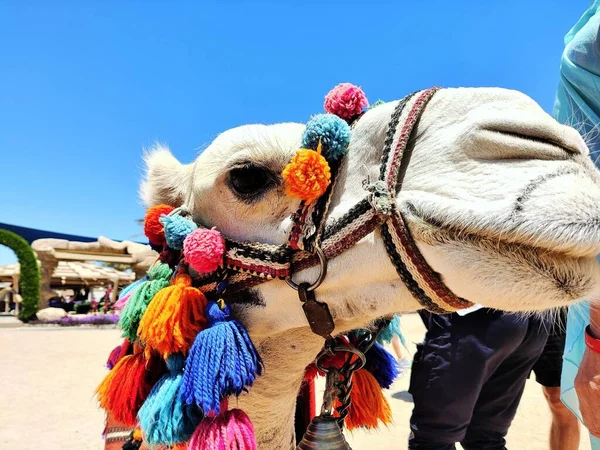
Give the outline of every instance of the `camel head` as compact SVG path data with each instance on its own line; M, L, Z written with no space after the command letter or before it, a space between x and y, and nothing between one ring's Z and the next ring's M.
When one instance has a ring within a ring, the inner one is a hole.
M590 160L585 143L574 129L558 124L532 100L519 92L493 88L442 89L434 96L420 118L408 148L413 152L396 202L426 260L456 295L486 306L510 311L541 310L596 296L600 293L600 273L595 257L600 251L600 177ZM162 203L186 207L198 223L219 229L224 236L237 240L285 244L298 201L286 195L280 173L299 147L303 124L284 123L273 125L246 125L223 132L189 165L180 164L165 147L155 148L147 157L147 176L140 191L147 205ZM378 316L420 308L400 281L386 254L380 235L375 233L330 262L328 276L318 292L319 299L328 303L339 326L352 327ZM347 158L339 176L328 221L334 221L365 196L364 180L377 178L386 129L396 102L390 102L367 111L355 125ZM252 290L248 297L256 308L243 307L251 331L269 334L306 324L296 294L283 281L271 281ZM308 269L295 276L308 281L315 276L315 269Z
M438 90L421 115L406 149L411 155L396 202L423 257L455 295L485 306L510 311L536 311L600 296L600 271L595 257L600 251L600 175L590 160L585 143L574 129L558 124L532 100L519 92L493 88L463 88ZM287 241L299 201L287 195L281 173L300 146L304 125L284 123L273 125L246 125L223 132L190 164L180 164L165 147L156 147L146 156L147 174L140 191L147 206L162 204L185 208L199 225L216 228L228 239L283 245ZM265 373L256 382L250 393L237 400L253 419L260 450L293 448L293 407L304 370L322 346L322 339L310 332L297 293L283 281L273 280L227 299L257 345L265 363ZM338 332L364 326L377 317L416 310L421 307L400 279L388 256L381 232L375 231L329 262L328 276L316 292L318 300L328 303ZM333 223L366 196L365 184L378 179L388 124L398 102L391 102L368 110L354 125L348 153L338 174L327 222ZM316 280L318 268L309 268L293 275L296 282Z

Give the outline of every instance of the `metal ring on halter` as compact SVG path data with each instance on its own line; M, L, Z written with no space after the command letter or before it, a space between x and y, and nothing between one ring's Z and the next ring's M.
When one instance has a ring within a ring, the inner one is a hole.
M309 285L306 289L308 292L313 291L319 287L325 279L327 272L327 260L324 251L318 246L315 253L319 259L320 269L320 273L316 281ZM290 277L286 279L287 284L295 290L298 291L300 285L293 281L290 274Z
M357 370L363 367L366 363L366 357L363 352L362 352L356 348L347 346L337 346L327 351L323 352L319 355L317 357L315 361L315 365L320 372L328 373L329 369L322 366L320 361L327 355L331 355L332 353L341 352L352 353L357 356L358 356L361 362L360 366L354 370Z

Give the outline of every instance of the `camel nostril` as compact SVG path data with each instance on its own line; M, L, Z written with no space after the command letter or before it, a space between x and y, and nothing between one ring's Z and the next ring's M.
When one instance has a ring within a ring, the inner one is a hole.
M546 129L541 127L535 128L516 127L513 129L509 127L486 126L477 129L469 136L465 151L470 156L475 159L484 160L567 160L582 152L577 148L577 141L570 139L560 139L556 133L546 132Z

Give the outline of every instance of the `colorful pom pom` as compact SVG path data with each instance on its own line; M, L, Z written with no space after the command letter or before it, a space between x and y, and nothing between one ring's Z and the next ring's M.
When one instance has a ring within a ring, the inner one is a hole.
M364 107L368 106L368 101L365 94L362 89L350 83L341 83L332 89L325 97L324 109L329 113L334 114L346 120L349 120L361 113Z
M242 410L234 409L212 418L205 418L197 428L190 440L188 446L188 450L256 450L257 446L254 434L254 428L248 416Z
M199 331L207 327L207 320L205 316L206 298L200 290L191 286L191 277L186 274L179 274L175 279L174 284L159 291L154 297L148 306L141 320L138 330L138 336L146 345L146 351L154 350L165 357L178 352L187 353Z
M210 302L207 307L207 315L210 327L198 333L187 358L182 387L182 394L186 404L194 404L201 408L205 415L212 413L219 413L221 400L228 396L233 395L239 396L246 388L252 385L255 379L262 371L262 362L247 332L241 324L234 320L229 320L230 312L228 306L223 305L223 309L215 302Z
M281 173L286 184L286 191L289 195L303 200L308 204L322 196L325 192L331 181L331 171L326 159L320 153L321 145L319 144L317 151L306 149L300 149Z
M376 101L371 105L367 108L370 110L386 103L382 100L380 99Z
M335 115L331 114L319 114L311 118L307 123L302 139L302 147L309 149L316 150L320 142L322 145L323 154L327 160L338 160L346 154L351 137L351 132L350 128L346 122Z
M170 206L162 204L151 207L147 210L144 222L144 232L151 244L161 247L166 244L163 225L160 222L160 216L169 214L174 208Z
M138 413L139 422L144 434L145 440L150 445L172 445L185 442L190 438L196 427L202 419L203 415L195 406L189 406L184 404L179 393L183 373L184 359L181 354L170 355L166 361L169 373L159 380L153 388Z
M164 228L165 239L168 247L175 250L182 250L184 241L187 236L195 230L197 229L197 225L191 220L178 215L174 215L172 216L161 216L160 221Z
M218 231L214 229L197 229L191 233L185 238L183 248L184 248L185 260L189 265L193 269L200 274L214 272L222 264L225 251L225 240Z

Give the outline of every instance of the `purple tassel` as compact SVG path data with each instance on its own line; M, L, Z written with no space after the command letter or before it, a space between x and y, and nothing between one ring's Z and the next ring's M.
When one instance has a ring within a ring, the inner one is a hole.
M107 368L110 370L115 366L119 359L122 349L122 345L119 345L113 349L110 354L108 360L106 364Z

